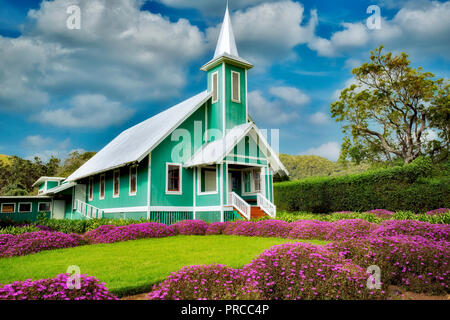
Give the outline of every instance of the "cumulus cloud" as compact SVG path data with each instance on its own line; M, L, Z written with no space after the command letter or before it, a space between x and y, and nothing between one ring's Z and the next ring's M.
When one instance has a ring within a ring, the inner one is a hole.
M300 106L306 104L310 102L310 97L298 89L294 87L280 86L276 87L272 87L268 90L272 95L283 100L288 103L295 106Z
M178 94L186 83L188 64L203 54L206 48L204 34L184 19L173 22L163 16L140 10L141 0L114 0L114 5L105 0L56 0L42 2L39 9L29 11L23 34L17 38L0 37L0 97L0 109L5 110L34 111L45 108L57 100L82 94L101 95L124 104L148 100L166 99ZM80 5L81 11L81 30L71 30L66 27L67 7L74 4Z
M328 159L332 161L337 161L339 157L340 151L340 146L338 142L327 142L327 143L320 145L321 146L311 148L299 154L304 155L315 155L323 157Z
M40 135L30 135L25 138L22 142L22 146L25 150L26 154L29 154L25 158L31 161L34 157L38 157L44 161L48 161L52 155L63 160L73 151L86 152L82 149L76 149L72 148L72 144L70 139L66 139L61 141L56 140L50 137L44 137Z
M233 13L231 18L240 56L255 64L256 68L262 69L275 61L279 61L296 58L296 53L292 50L295 46L307 42L311 37L314 30L314 25L310 23L304 24L304 7L299 3L291 1L281 1L277 2L264 3L244 10L239 10ZM220 25L207 29L206 34L210 43L215 45L219 34Z
M315 113L310 115L309 118L309 122L316 125L321 125L328 124L330 120L329 115L323 112L317 112Z
M256 90L248 93L248 97L249 101L249 112L252 118L257 122L262 124L273 125L280 125L288 123L293 121L298 120L299 116L295 111L290 110L286 107L286 103L280 100L269 100L265 98L260 90Z
M164 4L164 5L176 8L193 8L197 9L206 14L211 15L220 15L224 13L225 7L225 2L222 0L197 0L193 1L179 0L155 0L157 1ZM237 1L233 1L230 5L230 9L234 10L241 9L267 1L268 0L241 0Z

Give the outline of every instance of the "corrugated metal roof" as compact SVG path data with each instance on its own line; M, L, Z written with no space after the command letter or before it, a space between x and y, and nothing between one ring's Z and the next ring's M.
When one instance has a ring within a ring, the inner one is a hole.
M93 157L66 179L66 181L75 181L88 176L110 170L122 166L126 164L140 161L155 147L186 119L193 113L211 97L211 93L204 91L191 98L172 107L130 128L124 131L101 150Z
M276 153L270 146L264 137L253 122L249 122L235 127L227 132L224 138L216 140L205 145L196 152L191 159L184 164L185 167L191 167L205 165L217 164L221 162L246 135L258 135L261 149L268 159L271 167L273 168L275 172L282 172L288 175L289 173L279 159Z

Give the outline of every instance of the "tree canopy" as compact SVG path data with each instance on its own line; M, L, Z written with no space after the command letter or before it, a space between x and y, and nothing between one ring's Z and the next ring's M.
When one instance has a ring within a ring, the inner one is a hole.
M393 55L389 53L383 54L383 45L371 52L370 61L352 70L354 77L354 83L342 91L338 100L331 105L331 116L343 124L343 131L346 135L343 142L340 160L350 159L358 163L365 160L378 161L388 161L392 164L397 158L405 163L409 163L421 155L428 154L443 160L448 157L449 137L449 100L448 96L449 86L448 80L438 79L431 72L425 72L420 68L415 69L411 67L407 54Z

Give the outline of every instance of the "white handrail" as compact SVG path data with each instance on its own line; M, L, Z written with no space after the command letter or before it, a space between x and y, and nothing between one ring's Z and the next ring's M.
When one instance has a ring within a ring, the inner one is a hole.
M88 219L94 218L101 219L103 215L103 210L100 209L81 201L78 198L76 201L76 212L80 213L80 214Z
M245 218L249 220L251 217L251 206L244 200L238 195L234 192L229 192L228 204L231 205L237 209Z
M276 216L276 206L272 203L260 193L258 193L257 196L257 205L268 215L273 218L277 217Z

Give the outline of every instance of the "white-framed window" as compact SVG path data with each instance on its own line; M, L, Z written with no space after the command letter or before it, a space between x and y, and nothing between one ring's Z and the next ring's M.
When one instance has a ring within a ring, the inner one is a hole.
M51 210L51 206L50 202L39 202L38 205L38 211L41 212L50 212Z
M103 175L100 175L100 179L99 194L99 199L101 200L105 199L105 174L101 174Z
M233 102L239 103L241 102L240 95L240 74L239 72L231 71L231 98Z
M113 175L113 197L115 198L119 197L120 193L120 169L116 169L118 170L114 170Z
M247 170L243 171L243 177L244 193L259 193L261 190L261 170L259 169L250 169L252 170Z
M166 163L166 194L174 194L181 195L182 193L182 165L178 163Z
M94 186L93 181L93 177L90 177L89 180L88 194L90 195L88 197L90 202L91 201L93 200L93 188Z
M15 213L16 209L16 204L14 203L2 203L1 206L1 213Z
M131 166L129 169L129 195L132 196L136 195L137 193L137 166Z
M18 212L21 213L27 213L32 212L32 203L30 202L20 202L18 206Z
M212 93L212 103L214 103L218 102L219 98L219 92L218 90L219 86L218 82L219 76L218 70L217 72L212 73L211 77Z
M218 191L218 189L217 166L213 166L209 167L202 167L198 168L198 193L199 195L210 194L216 194Z

